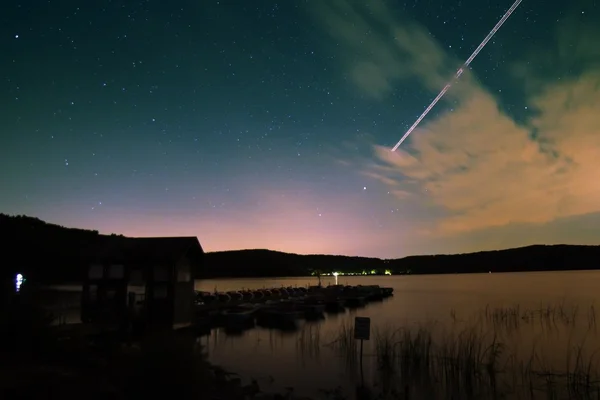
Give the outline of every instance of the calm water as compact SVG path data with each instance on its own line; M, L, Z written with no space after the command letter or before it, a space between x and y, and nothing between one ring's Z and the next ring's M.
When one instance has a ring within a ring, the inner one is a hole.
M374 344L377 333L399 328L433 327L441 340L475 325L487 337L497 336L502 343L503 353L515 358L527 359L535 347L539 364L552 369L564 367L571 348L581 345L589 355L600 346L599 336L595 329L595 310L592 305L600 302L600 272L573 272L457 275L366 277L339 277L339 283L387 286L394 288L394 296L383 302L370 304L363 308L336 315L327 315L325 320L317 323L305 323L295 332L281 332L256 327L241 334L229 335L222 330L214 330L209 337L203 339L210 360L244 377L257 379L262 388L276 390L291 386L302 395L313 395L321 389L330 389L338 386L352 388L361 378L356 366L350 366L329 344L338 337L341 325L352 323L355 316L371 317L373 339L365 344L363 374L365 384L374 386L378 383ZM316 285L316 278L283 278L279 279L248 279L202 280L196 282L196 290L223 291L251 288ZM506 326L490 317L501 315L500 307L514 309L519 306L518 326ZM525 317L535 311L550 306L553 311L552 321ZM332 278L322 280L323 284L335 283Z

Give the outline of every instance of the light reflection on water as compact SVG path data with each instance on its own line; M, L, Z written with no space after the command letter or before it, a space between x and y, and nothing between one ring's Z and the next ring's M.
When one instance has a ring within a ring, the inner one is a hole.
M310 395L321 389L343 386L351 389L360 382L360 373L336 354L328 343L332 343L343 324L351 324L355 315L371 317L373 339L381 331L408 327L433 326L438 339L443 340L452 337L469 327L476 326L480 334L491 340L495 334L503 345L503 353L526 361L535 348L537 363L546 367L565 368L567 355L574 346L583 346L589 355L600 346L599 336L595 329L590 329L589 314L595 314L593 307L599 298L600 272L573 272L455 275L351 277L339 277L339 283L388 286L394 288L394 297L383 302L372 303L361 309L348 311L342 315L328 315L324 321L300 326L297 332L288 333L256 328L235 336L226 334L222 329L216 330L205 340L210 360L245 377L258 379L261 386L277 391L291 385L302 394ZM196 281L196 290L225 291L248 288L316 285L316 278L283 278L279 279L232 279ZM365 343L363 373L366 382L374 385L378 375L375 359L374 339ZM500 307L519 312L518 318L512 318L510 323L496 320L501 316L496 310ZM553 318L527 314L526 310L537 310L548 305L553 307ZM334 283L332 279L322 279L323 284ZM563 321L575 317L576 322ZM317 335L319 344L315 344Z

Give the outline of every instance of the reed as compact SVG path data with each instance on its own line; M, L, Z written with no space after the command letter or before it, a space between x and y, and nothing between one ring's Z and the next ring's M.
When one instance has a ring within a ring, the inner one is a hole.
M304 356L318 357L322 346L321 335L321 329L319 324L304 324L298 334L298 339L296 342L296 349Z
M343 357L347 361L351 362L356 360L358 351L357 342L354 338L354 325L348 321L344 321L340 326L333 340L328 343L327 346L335 351L339 355Z
M600 351L590 351L591 345L585 341L595 335L595 310L593 306L581 313L579 307L560 304L544 305L531 309L516 305L509 307L486 307L472 318L460 320L452 310L450 327L434 324L397 328L376 329L365 356L377 372L375 384L382 393L381 398L419 398L442 399L472 398L557 399L600 399ZM351 322L342 324L331 346L343 360L356 366L357 350ZM537 340L522 345L522 327L535 325L544 329L536 330ZM563 346L557 348L538 346L537 343L551 344L553 340L562 340ZM569 333L569 343L564 342L565 338L546 327ZM574 332L585 333L585 337L577 343ZM564 360L563 364L557 364L556 359Z
M582 321L583 316L579 309L579 305L573 305L567 306L564 301L556 304L542 304L537 308L529 309L523 308L519 305L500 307L491 307L488 305L482 310L480 318L497 329L502 329L509 332L517 330L524 326L538 324L550 329L570 328L575 326L579 323L585 323L591 329L596 327L596 311L593 305L589 307L585 315L585 321ZM457 318L453 309L450 313L450 318L454 320Z

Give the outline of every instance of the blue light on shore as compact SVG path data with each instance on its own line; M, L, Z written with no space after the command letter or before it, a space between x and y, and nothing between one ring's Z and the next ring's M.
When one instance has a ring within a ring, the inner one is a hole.
M16 275L15 284L16 288L16 292L19 292L22 285L24 281L24 278L22 274L18 274Z

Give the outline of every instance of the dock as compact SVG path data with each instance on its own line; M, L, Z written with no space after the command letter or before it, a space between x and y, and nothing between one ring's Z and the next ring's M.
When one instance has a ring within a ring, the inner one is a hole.
M208 333L212 328L223 327L235 330L244 330L257 325L269 328L278 328L293 327L299 319L318 320L324 318L324 313L340 313L349 308L357 308L366 305L371 302L381 301L393 295L393 289L381 287L376 285L366 286L330 285L332 286L290 287L252 289L223 292L196 292L194 325L203 333Z
M370 303L381 301L393 295L393 289L376 286L365 286L332 285L328 286L288 287L237 290L225 292L207 292L197 291L193 293L194 303L190 323L186 324L186 330L193 330L197 336L207 335L215 328L225 328L232 331L243 331L256 326L279 330L296 329L298 321L317 321L325 318L325 314L339 314L347 310L366 306ZM55 304L46 304L43 309L57 317L51 327L52 331L60 337L98 337L112 336L135 337L139 336L139 320L133 319L126 329L116 320L111 324L98 321L89 324L74 316L79 316L79 308L70 302L59 301Z

